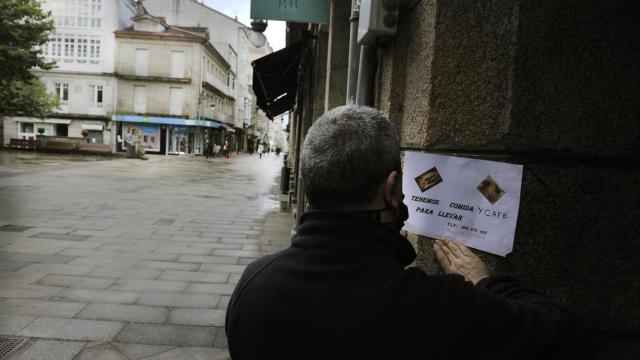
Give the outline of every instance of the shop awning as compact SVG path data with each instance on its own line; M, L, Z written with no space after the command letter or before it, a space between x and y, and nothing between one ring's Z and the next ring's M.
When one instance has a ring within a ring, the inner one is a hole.
M291 45L283 49L260 58L252 62L253 70L253 89L257 99L257 104L266 114L271 119L278 115L290 110L294 105L297 91L298 71L299 64L308 43L308 40L302 40Z
M226 131L231 132L235 132L235 129L231 126L225 123L221 123L222 129L223 127Z
M180 118L162 117L149 116L131 115L113 115L111 120L115 121L135 123L160 124L173 125L192 126L196 126L212 128L218 128L222 126L222 124L214 121L204 120L197 120Z

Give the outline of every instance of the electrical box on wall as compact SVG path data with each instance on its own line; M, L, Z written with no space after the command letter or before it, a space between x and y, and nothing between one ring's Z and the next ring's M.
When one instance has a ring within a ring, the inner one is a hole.
M397 29L399 6L399 0L361 0L360 9L357 40L359 45L369 45L375 43L376 37L389 37L396 34Z

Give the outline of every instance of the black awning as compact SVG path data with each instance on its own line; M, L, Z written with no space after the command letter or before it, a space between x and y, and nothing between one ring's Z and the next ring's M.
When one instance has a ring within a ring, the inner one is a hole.
M271 119L291 109L295 102L298 78L298 68L308 42L306 39L295 43L283 49L260 58L252 62L253 70L253 89L257 99L257 104L266 114Z

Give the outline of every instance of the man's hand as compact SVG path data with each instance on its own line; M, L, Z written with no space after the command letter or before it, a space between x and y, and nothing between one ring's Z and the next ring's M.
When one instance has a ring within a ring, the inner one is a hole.
M469 281L475 285L481 280L490 275L486 265L467 247L452 240L447 238L435 241L434 248L438 261L446 273L451 274L458 274L464 276L465 280Z

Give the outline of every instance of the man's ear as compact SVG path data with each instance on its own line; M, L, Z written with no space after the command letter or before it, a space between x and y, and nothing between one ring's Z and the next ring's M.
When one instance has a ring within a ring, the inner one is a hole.
M400 174L395 170L390 172L385 181L384 186L384 195L385 203L394 208L399 206L400 199L397 195L399 186L400 178Z

